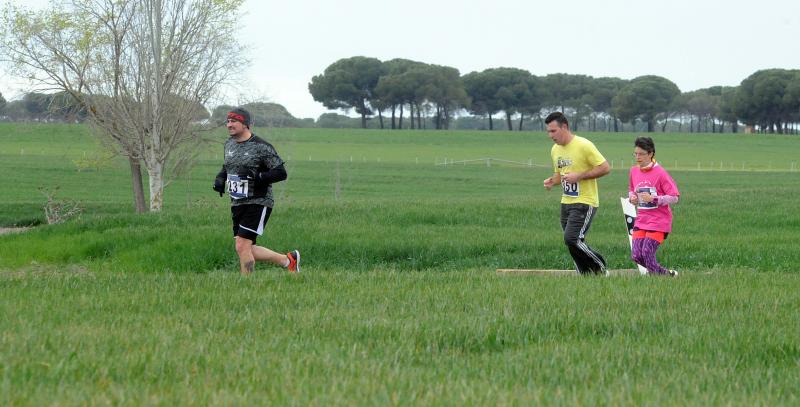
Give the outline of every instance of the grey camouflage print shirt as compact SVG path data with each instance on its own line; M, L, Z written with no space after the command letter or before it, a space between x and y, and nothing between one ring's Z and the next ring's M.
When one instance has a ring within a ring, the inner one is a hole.
M241 174L246 175L252 170L263 172L284 164L274 147L269 143L254 134L247 140L239 143L230 138L224 143L224 162L223 169L227 172L228 176ZM247 204L256 204L273 207L274 203L271 183L264 186L252 187L246 198L235 199L231 198L232 206Z

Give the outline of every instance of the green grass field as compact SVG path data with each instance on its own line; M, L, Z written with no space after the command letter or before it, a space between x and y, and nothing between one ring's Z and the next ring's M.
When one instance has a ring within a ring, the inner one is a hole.
M222 131L189 174L178 178L166 190L164 212L135 216L126 161L107 157L83 126L0 124L0 226L37 225L34 229L0 238L0 405L64 405L105 404L446 405L617 404L640 405L790 405L798 403L800 265L800 219L792 196L800 186L798 137L774 135L655 134L657 156L672 173L683 193L675 212L674 231L658 256L662 263L683 272L679 279L628 277L592 278L495 275L495 268L571 268L558 225L558 193L543 190L551 141L542 133L434 132L285 129L259 133L272 142L287 162L290 180L275 187L277 204L261 243L278 251L300 248L305 272L298 277L262 264L252 277L240 277L230 234L229 203L211 191L211 182L221 163ZM634 134L587 134L616 168L600 181L601 208L586 241L605 255L611 268L632 268L618 196L625 195ZM81 217L60 225L43 225L44 191L56 191L59 198L78 201L85 210ZM527 164L484 163L435 165L488 157Z

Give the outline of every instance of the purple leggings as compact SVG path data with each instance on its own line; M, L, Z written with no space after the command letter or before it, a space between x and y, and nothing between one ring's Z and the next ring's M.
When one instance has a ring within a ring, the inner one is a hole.
M645 237L643 238L633 239L632 258L634 262L647 268L650 273L659 274L667 274L670 272L657 262L655 254L661 244L653 239Z

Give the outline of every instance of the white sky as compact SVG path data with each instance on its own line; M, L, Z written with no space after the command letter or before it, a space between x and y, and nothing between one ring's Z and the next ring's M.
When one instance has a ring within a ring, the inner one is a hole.
M717 85L734 86L758 69L775 68L800 69L800 0L575 0L571 1L507 0L480 1L474 0L405 0L398 2L375 0L310 1L306 0L246 0L239 41L246 45L252 64L242 69L242 89L229 89L227 102L232 104L265 98L284 105L296 117L316 117L328 110L313 100L307 89L309 80L338 59L359 55L386 60L398 57L455 67L463 74L492 67L518 67L540 76L560 72L596 76L614 76L626 79L652 74L667 77L684 92ZM19 94L19 85L0 71L0 91L8 100ZM25 0L26 7L42 7L46 0Z

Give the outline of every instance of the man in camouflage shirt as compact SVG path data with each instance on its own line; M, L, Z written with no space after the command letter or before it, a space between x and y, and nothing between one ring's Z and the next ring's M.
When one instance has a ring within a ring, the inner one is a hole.
M231 201L231 208L236 249L240 262L240 270L243 275L251 274L254 269L255 261L267 261L287 268L291 273L300 272L300 253L297 249L283 255L262 246L256 246L256 240L262 233L271 213L274 203L271 184L287 179L284 163L272 145L251 132L251 114L240 107L228 112L226 124L230 138L224 144L224 163L222 169L216 176L213 189L223 196L227 185Z

